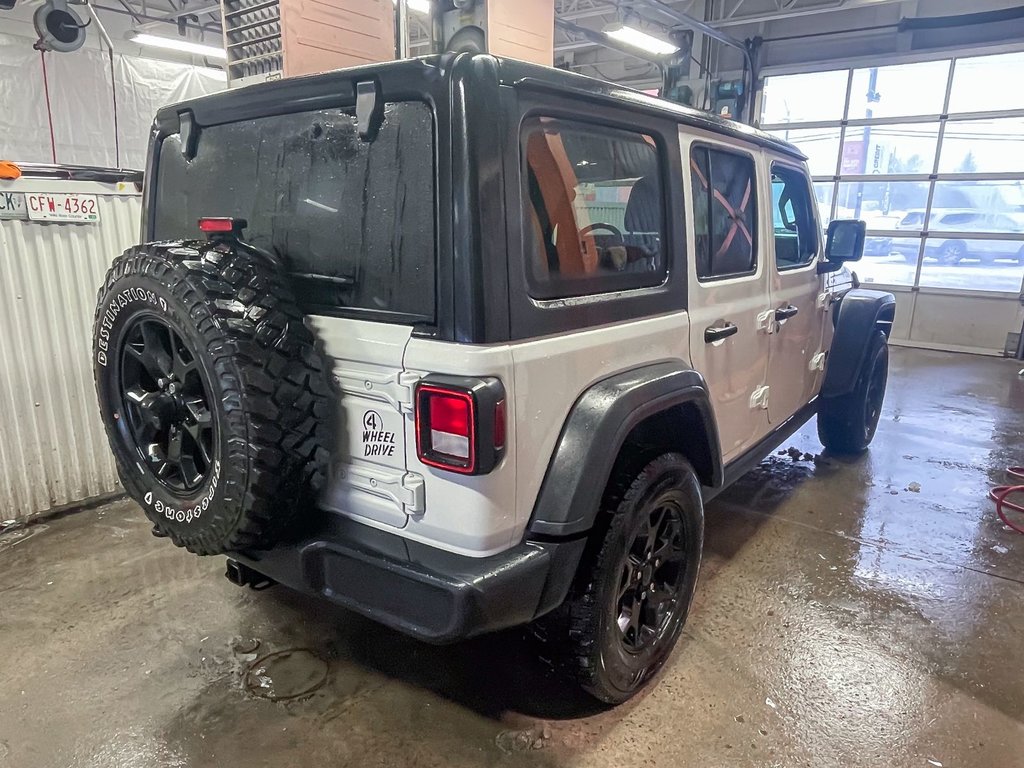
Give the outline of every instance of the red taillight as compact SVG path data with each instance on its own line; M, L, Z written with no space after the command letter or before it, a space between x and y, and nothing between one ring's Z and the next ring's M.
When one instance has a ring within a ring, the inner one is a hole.
M416 417L418 452L420 460L429 465L464 473L472 473L475 469L475 444L476 416L474 399L469 392L427 385L418 387Z
M234 219L226 217L209 217L205 218L200 218L198 223L200 231L207 233L231 233L235 228L236 224Z

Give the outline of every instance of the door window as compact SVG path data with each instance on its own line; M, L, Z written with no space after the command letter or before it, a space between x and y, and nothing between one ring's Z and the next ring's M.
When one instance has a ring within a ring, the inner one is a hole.
M608 292L662 284L667 274L664 229L664 203L657 143L650 135L543 117L526 121L522 138L526 208L525 225L527 233L527 276L531 294L538 299L551 299Z
M772 185L773 225L776 265L781 270L809 265L817 253L818 237L813 210L809 184L803 173L787 166L772 164Z
M691 172L694 201L695 256L698 278L702 280L752 274L756 269L756 189L754 163L751 156L698 145L691 151Z

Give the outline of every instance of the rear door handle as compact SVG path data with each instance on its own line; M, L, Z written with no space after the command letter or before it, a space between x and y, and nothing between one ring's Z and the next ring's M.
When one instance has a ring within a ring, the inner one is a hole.
M799 307L790 304L789 306L775 310L775 320L781 322L787 320L795 316L799 311Z
M738 327L730 321L721 326L712 326L705 329L704 335L705 343L713 343L718 342L738 333Z

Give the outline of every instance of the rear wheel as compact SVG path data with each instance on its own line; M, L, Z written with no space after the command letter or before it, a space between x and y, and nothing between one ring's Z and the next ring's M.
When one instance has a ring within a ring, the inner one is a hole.
M941 263L947 265L958 265L968 254L966 244L961 241L948 241L939 248L938 258Z
M690 464L680 454L667 453L649 462L629 483L599 540L592 541L566 603L536 624L536 635L543 643L542 655L596 698L608 703L621 703L639 692L666 661L680 634L694 594L702 551L704 518L699 482Z
M887 380L888 366L888 351L887 340L883 332L875 330L870 341L861 373L852 391L842 396L821 399L818 416L818 435L823 445L832 452L839 454L855 454L863 452L872 441L880 418Z

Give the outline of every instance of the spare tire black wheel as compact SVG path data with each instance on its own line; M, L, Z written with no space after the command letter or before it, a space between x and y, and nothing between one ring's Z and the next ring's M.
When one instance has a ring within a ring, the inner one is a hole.
M310 507L324 482L329 460L329 374L282 270L270 257L237 242L161 242L132 248L115 260L99 293L94 326L94 374L101 414L122 483L154 524L156 533L201 556L271 546L301 511Z

